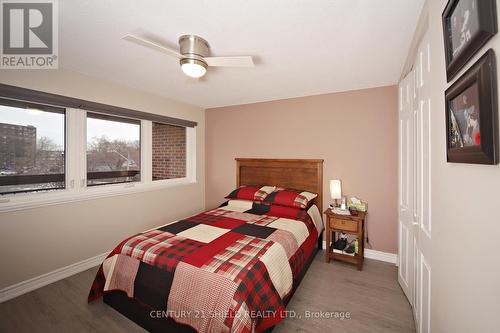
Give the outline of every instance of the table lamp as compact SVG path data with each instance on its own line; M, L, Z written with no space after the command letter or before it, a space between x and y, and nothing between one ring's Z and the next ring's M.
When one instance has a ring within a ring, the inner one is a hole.
M330 180L330 191L331 197L334 201L334 207L338 207L338 200L342 198L341 183L341 181L339 180Z

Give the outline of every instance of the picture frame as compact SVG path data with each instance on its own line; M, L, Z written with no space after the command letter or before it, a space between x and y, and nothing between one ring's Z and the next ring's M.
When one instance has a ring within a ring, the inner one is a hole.
M496 0L449 0L442 14L442 19L445 53L447 82L450 82L463 67L491 37L497 33L497 25Z
M481 164L498 164L499 160L498 143L498 108L495 52L490 49L451 86L445 92L446 131L447 157L447 162Z

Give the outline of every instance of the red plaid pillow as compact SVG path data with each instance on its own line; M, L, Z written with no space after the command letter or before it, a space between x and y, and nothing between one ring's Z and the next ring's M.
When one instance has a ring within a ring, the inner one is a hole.
M272 186L264 186L260 187L254 186L240 186L240 187L231 192L228 196L224 197L227 199L252 200L250 201L263 201L268 195L274 191L276 187Z
M268 195L264 200L265 203L269 203L274 205L278 205L303 209L308 208L311 204L313 199L317 197L317 194L305 191L301 191L289 189L282 189L280 188Z

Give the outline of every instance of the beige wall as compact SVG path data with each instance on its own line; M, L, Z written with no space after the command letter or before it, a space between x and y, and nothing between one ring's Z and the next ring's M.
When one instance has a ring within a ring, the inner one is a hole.
M431 79L432 91L431 102L433 109L431 120L431 128L432 144L431 148L432 178L432 251L431 266L432 270L431 287L431 332L498 332L500 325L500 209L500 165L494 166L446 163L446 148L444 91L457 79L450 83L446 83L444 53L441 15L447 2L446 0L428 0L422 15L429 14L429 28L431 48ZM495 49L497 60L497 73L500 68L500 35L496 34L465 67L468 68L490 47ZM497 10L500 10L500 1L497 1ZM457 77L462 75L464 69Z
M386 87L236 106L208 109L206 113L206 199L207 207L212 207L220 203L225 195L235 187L235 157L292 158L324 158L324 207L331 203L328 186L328 179L342 179L343 193L358 196L369 203L368 227L370 242L374 249L393 253L397 251L397 87Z
M201 211L204 207L204 122L204 109L180 103L118 85L93 79L76 73L59 70L20 71L4 70L0 74L0 82L129 108L197 121L197 183L148 192L84 201L0 214L0 262L2 274L0 274L0 289L5 287L111 250L123 238L134 233Z

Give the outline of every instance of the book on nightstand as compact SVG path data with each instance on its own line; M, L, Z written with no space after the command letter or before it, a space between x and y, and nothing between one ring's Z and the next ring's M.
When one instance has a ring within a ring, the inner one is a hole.
M357 254L353 253L348 253L342 250L334 249L333 250L334 253L342 254L350 256L354 256Z

